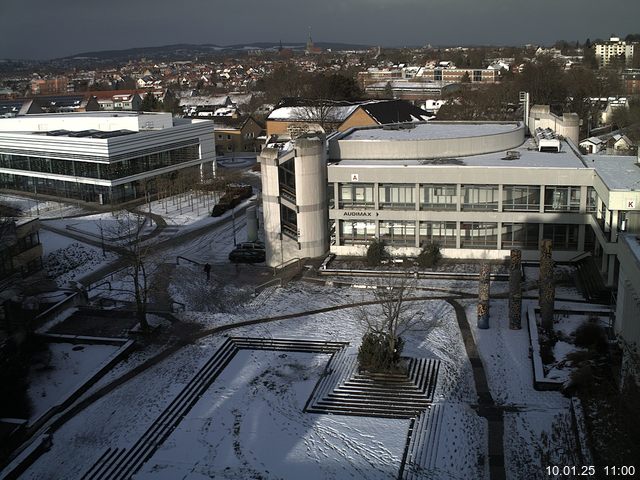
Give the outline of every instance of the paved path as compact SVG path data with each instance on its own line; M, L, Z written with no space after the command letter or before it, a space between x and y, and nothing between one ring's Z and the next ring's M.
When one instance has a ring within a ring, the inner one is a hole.
M503 410L495 404L489 388L487 376L471 331L464 307L454 299L450 298L445 300L454 308L466 351L472 367L474 380L479 399L478 414L488 420L488 444L490 480L505 480L504 449L503 437L504 431Z

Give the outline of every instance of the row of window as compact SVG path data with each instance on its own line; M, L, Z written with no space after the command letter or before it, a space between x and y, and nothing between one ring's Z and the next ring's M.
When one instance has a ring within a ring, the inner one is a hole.
M166 167L172 166L199 158L199 145L191 145L184 147L107 164L90 162L4 154L0 154L0 168L7 168L26 171L47 173L78 177L113 180Z
M460 195L456 184L423 184L418 187L414 184L378 184L377 189L377 201L379 209L414 210L418 208L422 210L456 210L459 197L462 211L498 211L501 198L503 211L541 211L541 186L505 185L501 189L496 185L461 185ZM338 208L343 209L369 209L376 208L375 187L373 183L350 183L338 185ZM569 211L580 211L581 188L577 186L549 186L544 189L544 212ZM597 200L595 190L588 186L587 211L595 211ZM330 188L330 197L332 198L332 188Z
M389 245L413 247L427 243L437 243L444 248L456 248L458 232L460 236L460 248L473 248L494 249L498 248L498 234L501 233L502 248L538 249L541 226L543 238L552 240L555 250L574 250L578 248L579 225L523 223L504 223L500 225L494 222L460 222L459 230L456 222L420 222L406 221L378 221L379 238ZM367 244L376 237L376 221L340 221L339 222L340 245L350 245Z

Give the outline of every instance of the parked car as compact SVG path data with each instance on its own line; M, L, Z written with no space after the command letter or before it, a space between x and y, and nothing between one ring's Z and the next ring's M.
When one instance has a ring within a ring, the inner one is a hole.
M229 253L229 260L234 263L260 263L265 261L266 257L265 248L263 242L246 242L240 244L233 250Z

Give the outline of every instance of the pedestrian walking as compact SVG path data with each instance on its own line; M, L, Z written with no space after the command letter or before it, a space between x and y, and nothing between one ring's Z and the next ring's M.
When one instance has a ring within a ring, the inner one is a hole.
M204 273L205 271L207 281L211 280L210 279L211 265L208 263L206 263L204 267Z

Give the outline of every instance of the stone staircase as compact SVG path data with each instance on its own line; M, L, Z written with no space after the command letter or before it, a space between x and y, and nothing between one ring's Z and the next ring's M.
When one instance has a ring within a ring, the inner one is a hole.
M306 412L388 418L412 418L422 413L432 402L440 364L439 360L425 359L406 359L408 363L407 374L359 372L357 366L357 355L352 352L348 354L346 350L335 355L327 368L323 377L318 384L305 408Z

